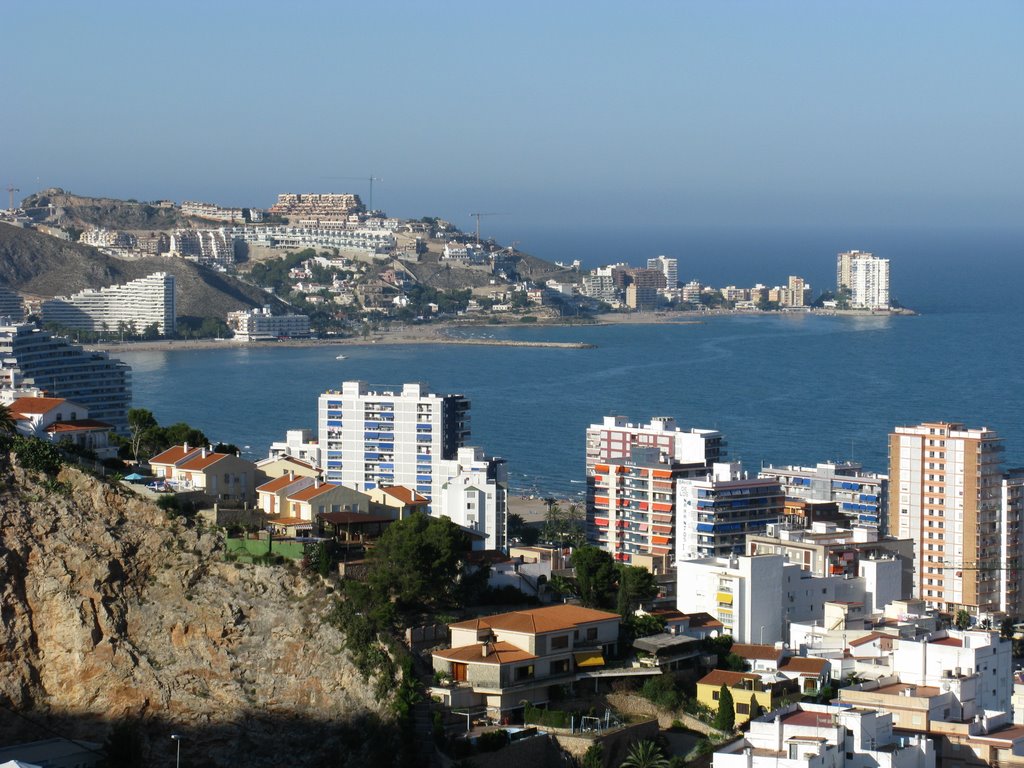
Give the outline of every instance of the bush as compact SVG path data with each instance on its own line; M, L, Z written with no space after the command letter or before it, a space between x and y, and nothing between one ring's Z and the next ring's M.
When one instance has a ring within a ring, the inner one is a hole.
M63 457L56 446L38 439L19 436L15 436L12 441L12 448L22 466L27 469L42 472L46 474L57 474L60 470L64 463Z
M562 711L538 708L530 704L526 704L524 712L524 719L526 723L531 723L556 728L565 728L569 727L570 719L567 713Z
M650 677L644 682L640 692L643 697L660 708L668 710L677 710L685 701L685 696L677 689L675 681L671 675L663 674Z
M509 743L508 733L505 729L500 729L495 731L491 731L480 734L477 740L477 747L480 752L491 752L499 750Z

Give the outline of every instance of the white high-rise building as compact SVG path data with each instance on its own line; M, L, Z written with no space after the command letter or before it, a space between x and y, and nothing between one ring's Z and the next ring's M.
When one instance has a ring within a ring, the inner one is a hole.
M658 270L666 277L666 289L672 289L677 288L679 284L678 275L678 259L667 257L663 255L647 260L647 269Z
M446 516L459 525L485 536L481 549L505 551L507 544L507 499L508 485L507 470L503 459L487 457L480 447L463 447L458 450L456 458L438 462L438 473L442 480L440 494L434 498L432 514L436 516Z
M36 388L50 396L65 398L88 408L90 418L110 424L121 434L127 434L127 412L131 400L130 367L120 360L109 358L106 353L87 351L28 323L0 324L0 389L13 390Z
M469 401L463 395L430 393L424 384L408 383L399 390L370 390L363 381L345 381L340 390L326 392L319 397L318 429L325 480L365 491L382 486L402 485L411 488L433 500L439 495L445 478L439 469L441 461L455 459L469 434Z
M889 260L877 257L870 253L854 250L837 254L837 290L844 288L850 290L850 307L861 309L888 309L890 305L889 280Z
M175 332L175 278L171 274L158 272L122 285L115 285L99 289L88 289L68 297L57 297L43 302L41 306L43 324L56 324L62 328L92 331L117 331L122 324L132 324L138 334L155 324L159 334L165 336Z

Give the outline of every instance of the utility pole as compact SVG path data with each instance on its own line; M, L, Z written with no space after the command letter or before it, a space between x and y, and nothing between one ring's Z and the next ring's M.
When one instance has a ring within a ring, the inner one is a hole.
M22 191L18 188L16 188L9 184L7 188L9 195L9 209L12 213L15 210L14 205L14 193Z

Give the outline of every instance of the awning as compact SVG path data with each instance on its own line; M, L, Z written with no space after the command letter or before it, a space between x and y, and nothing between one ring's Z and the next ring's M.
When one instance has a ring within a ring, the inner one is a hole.
M731 593L723 592L718 592L716 596L718 603L723 604L732 605L733 601L733 596Z
M597 667L604 666L605 662L602 651L590 651L588 652L579 652L574 654L577 667L582 668Z

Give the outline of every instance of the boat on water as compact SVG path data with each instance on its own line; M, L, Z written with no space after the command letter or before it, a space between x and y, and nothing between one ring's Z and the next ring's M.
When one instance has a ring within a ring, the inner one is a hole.
M337 361L338 360L343 360L347 359L347 356L343 354L340 354L336 356Z

